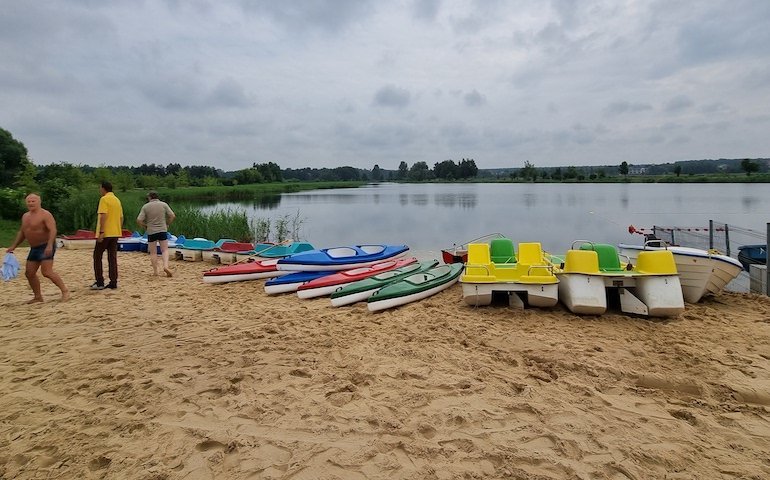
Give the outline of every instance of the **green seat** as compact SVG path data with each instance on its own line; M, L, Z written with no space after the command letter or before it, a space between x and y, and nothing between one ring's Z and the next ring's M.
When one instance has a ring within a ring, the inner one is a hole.
M514 247L512 240L505 238L499 238L491 240L490 249L491 259L493 263L515 263L516 259Z
M602 271L606 271L610 272L615 271L623 271L617 251L613 245L605 244L595 244L583 243L580 248L582 250L595 250L598 256L599 269Z

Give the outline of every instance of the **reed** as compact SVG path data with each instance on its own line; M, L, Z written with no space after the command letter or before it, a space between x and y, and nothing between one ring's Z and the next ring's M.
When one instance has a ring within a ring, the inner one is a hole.
M228 238L241 242L253 242L254 234L245 211L237 209L227 209L204 212L193 206L184 204L175 208L176 220L169 228L177 234L183 234L188 238L201 237L213 240Z

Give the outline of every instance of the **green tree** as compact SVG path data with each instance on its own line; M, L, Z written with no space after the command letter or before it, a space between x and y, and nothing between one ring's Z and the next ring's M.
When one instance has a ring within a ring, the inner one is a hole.
M398 168L398 178L399 180L403 180L407 178L408 173L409 169L408 165L405 161L401 161Z
M629 164L625 161L624 160L618 168L620 174L625 176L628 175L629 171Z
M458 166L458 174L459 178L471 178L476 177L478 173L478 169L473 159L462 159Z
M530 179L534 182L537 177L537 172L536 168L533 164L528 161L525 161L525 165L521 170L520 168L519 174L525 181Z
M677 165L674 166L674 170L673 170L677 178L678 177L679 177L682 171L682 166L677 164Z
M459 177L459 169L453 160L447 160L434 164L434 170L433 168L434 176L437 178L449 180L453 180Z
M750 176L752 172L757 172L759 169L759 165L755 162L751 161L750 159L746 158L741 161L741 169L745 172L747 176Z
M381 169L378 164L375 164L373 168L371 173L371 177L372 181L377 182L378 182L382 181L383 177L383 173Z
M429 179L429 174L430 170L426 162L422 161L417 162L410 168L408 178L414 181L421 181Z
M5 186L9 187L13 185L19 174L23 172L29 162L27 150L23 143L13 138L10 132L0 127L0 187Z

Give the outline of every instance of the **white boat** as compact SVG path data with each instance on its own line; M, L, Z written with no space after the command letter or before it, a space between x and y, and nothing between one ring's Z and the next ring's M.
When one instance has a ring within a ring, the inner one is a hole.
M614 246L605 244L596 244L586 241L575 241L559 266L554 265L559 282L559 298L572 313L598 315L606 312L608 295L613 295L619 302L621 312L658 317L666 317L679 315L685 310L682 290L672 252L664 250L638 252L637 262L623 264Z
M743 268L739 261L730 257L711 251L688 247L672 246L660 247L651 245L652 242L656 243L660 242L656 240L647 242L643 245L619 244L620 254L629 257L632 262L636 261L640 252L647 250L668 250L673 254L680 280L684 299L688 303L697 303L707 293L716 294L720 293L728 283L739 275Z

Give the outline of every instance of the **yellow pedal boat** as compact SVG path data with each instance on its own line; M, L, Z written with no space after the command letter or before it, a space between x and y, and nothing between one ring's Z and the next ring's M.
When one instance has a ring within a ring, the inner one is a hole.
M676 316L684 311L684 302L679 278L673 255L670 251L662 250L640 252L634 266L629 262L623 263L614 245L594 243L589 241L579 240L574 242L564 258L552 257L556 274L559 279L559 297L562 302L571 312L579 314L603 314L607 309L608 297L617 295L622 312L658 317Z
M489 305L492 300L493 292L505 292L508 296L509 305L521 307L525 305L540 307L553 307L558 301L558 280L554 273L553 267L547 259L539 243L518 243L518 255L515 251L513 243L509 238L497 238L488 243L472 243L468 245L468 258L464 273L460 279L462 285L464 302L476 306Z

